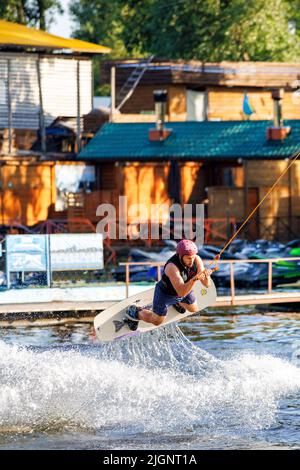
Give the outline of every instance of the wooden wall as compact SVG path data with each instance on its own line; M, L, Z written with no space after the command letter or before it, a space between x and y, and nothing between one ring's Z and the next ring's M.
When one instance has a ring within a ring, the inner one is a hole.
M166 89L168 93L168 98L167 119L170 120L184 121L186 118L186 107L185 86L181 85L174 86L146 85L144 86L138 86L129 100L124 105L121 110L121 115L138 114L145 111L153 111L154 113L155 108L153 96L153 90ZM126 119L119 118L116 114L114 121L117 122L121 121L126 122ZM153 121L155 121L155 114L153 114ZM149 120L148 114L145 120ZM130 117L128 117L129 121L130 123Z
M247 164L247 171L242 167L232 167L234 180L236 187L226 187L213 184L215 176L213 164L206 166L201 162L181 162L182 198L182 203L203 203L204 188L209 180L208 195L207 218L221 218L234 217L238 222L242 222L249 213L256 201L251 201L249 194L248 208L246 204L246 181L243 173L247 172L248 190L257 189L257 202L262 199L275 180L287 165L286 161L249 160ZM140 214L146 218L150 213L150 204L171 205L168 193L168 183L169 163L165 162L150 163L136 162L129 162L115 167L113 178L119 182L115 186L109 189L101 189L85 196L86 202L86 216L95 222L99 220L95 215L97 206L104 202L110 202L118 208L118 195L127 195L127 205L132 207L132 211L128 217L128 222L132 222L139 215L133 204L144 204L145 211ZM285 176L272 195L263 203L258 213L260 219L268 230L268 238L279 230L275 223L278 217L282 217L287 222L290 210L292 216L300 216L300 161L293 168L290 175L291 185L291 199L289 199L289 177ZM219 163L218 170L222 167Z
M245 88L236 88L210 87L208 90L208 119L235 120L240 120L244 118L242 110ZM271 97L271 92L266 90L248 89L247 94L251 105L254 109L255 113L251 115L251 120L268 120L273 119L273 101ZM300 119L299 100L292 92L285 92L282 101L282 115L284 119Z
M187 162L181 165L181 169L182 191L182 195L183 203L201 203L199 192L200 188L202 190L199 178L201 178L201 169L202 163L196 162Z
M221 218L234 217L238 222L242 222L250 211L255 201L249 199L247 208L245 191L248 183L249 191L257 189L257 203L263 197L279 175L287 166L287 161L261 160L249 160L247 164L247 169L239 166L236 167L224 164L203 164L203 162L181 162L182 198L182 203L201 203L205 194L204 188L208 187L208 195L207 218ZM168 194L168 184L169 162L126 162L116 166L112 163L108 163L105 173L111 177L102 181L103 187L96 191L85 195L85 216L95 223L100 220L96 216L96 209L99 204L106 202L113 204L116 208L118 216L118 203L119 195L127 195L127 205L131 207L131 211L128 215L128 223L136 219L138 215L147 218L151 212L151 204L166 205L168 207L171 203ZM267 216L269 218L263 222L268 229L267 237L277 234L279 230L275 223L277 217L283 217L287 222L290 209L292 216L300 216L300 161L293 168L290 175L291 187L291 201L289 197L289 177L285 176L279 186L260 208L258 214L261 220ZM216 168L220 177L222 168L232 168L235 187L223 187L221 183L213 184L216 179ZM144 210L139 214L135 204L144 204ZM246 183L245 172L247 172L247 185Z
M291 215L296 216L300 216L300 162L298 161L290 168L290 176L287 172L283 177L278 185L268 199L261 205L260 212L262 216L272 215L276 215L280 216L287 215L289 192L291 197ZM256 187L260 187L260 198L265 194L289 163L288 161L262 161L254 160L247 163L248 167L247 171L248 179L248 186Z
M294 87L295 82L299 80L300 70L299 63L269 62L246 62L248 61L236 62L225 61L219 62L203 62L195 60L188 61L178 60L174 61L166 60L153 60L150 66L145 72L140 82L143 86L155 83L159 86L166 86L172 84L179 84L199 86L218 86L223 85L229 87L235 86L246 87L255 87L259 88L266 87ZM112 66L117 66L116 80L117 86L122 86L132 73L134 69L133 65L141 61L138 59L127 59L123 60L105 60L100 62L100 72L101 82L110 84L111 74L110 70Z
M286 173L276 188L264 202L259 209L259 216L261 221L267 228L269 232L273 234L277 231L284 231L284 224L291 224L291 229L296 233L298 226L295 217L300 217L300 162L296 162L290 170L290 174ZM248 186L259 187L259 199L261 200L279 176L289 163L288 161L264 161L252 160L247 163L247 172Z
M208 108L207 112L208 120L240 120L244 119L243 110L243 101L245 90L247 92L250 102L255 111L251 116L251 120L273 120L273 101L271 97L271 91L262 89L239 87L227 87L223 86L215 87L207 87L208 103ZM132 96L126 103L121 111L121 117L116 116L116 120L126 122L126 114L130 122L130 114L138 114L143 111L154 111L153 91L160 88L167 89L168 93L168 121L186 121L186 85L155 86L145 85L139 85ZM285 91L282 103L282 113L283 119L300 119L300 98L290 91Z
M0 167L1 193L0 191L0 216L1 224L8 224L14 221L26 225L32 225L48 218L48 212L51 206L55 201L55 180L54 163L34 163L20 162L16 161L3 164Z
M222 218L233 217L239 221L243 220L244 216L244 188L235 188L213 187L213 186L208 188L208 218Z
M117 207L117 200L119 195L127 195L127 205L132 206L135 204L144 204L149 212L151 204L171 204L168 194L168 186L169 162L128 162L115 167L112 177L120 182L116 185L108 190L100 185L100 191L85 196L86 200L86 212L92 220L94 220L91 216L95 214L96 206L103 202L108 202L112 203ZM182 204L193 203L191 204L202 203L206 196L205 189L208 185L208 182L214 181L214 174L215 164L205 165L202 162L180 162L182 189ZM242 167L232 167L235 185L238 187L243 187L244 171ZM219 164L218 167L222 173L222 168L228 168L226 164ZM130 217L135 218L134 209ZM222 213L224 213L224 204L222 204ZM110 163L112 172L113 165Z
M0 224L8 224L13 221L30 226L51 216L51 210L54 206L56 197L55 178L55 162L45 162L7 161L0 166L0 179L1 183L0 200ZM127 205L144 204L150 215L150 205L155 204L169 206L171 202L168 195L168 184L169 162L146 163L142 162L127 162L116 166L111 162L102 174L104 179L97 190L84 195L85 202L84 207L85 216L96 224L99 219L96 215L97 206L103 203L110 203L114 205L118 214L119 195L127 195ZM243 221L250 208L245 206L245 187L257 189L257 196L260 201L289 162L283 161L249 160L246 165L245 173L247 173L244 186L241 175L242 169L238 167L239 185L235 189L212 184L208 185L208 217L213 218L235 217L239 221ZM289 215L300 217L300 162L296 162L290 173L290 176L286 175L274 192L263 204L259 210L259 215L261 219L269 217L264 223L269 229L270 233L275 230L274 220L279 217L287 219ZM202 162L181 162L182 192L182 203L203 203L203 189L207 183L208 170ZM129 216L129 222L135 218L137 214L133 211Z
M185 86L181 85L171 86L168 89L168 112L170 121L185 121L187 116L186 95L186 90Z
M170 204L168 193L168 185L169 163L165 162L155 163L144 163L134 162L127 164L124 168L124 193L128 198L128 204L134 204L143 203L148 207L152 204ZM190 203L201 203L203 198L201 192L198 187L200 185L202 162L180 162L182 189L182 200L183 204Z
M165 163L146 163L132 162L123 167L124 186L124 190L123 194L127 196L127 204L132 208L128 216L128 222L134 220L136 216L142 216L146 218L150 214L151 204L169 204L168 189L167 185L168 175L168 165ZM138 210L133 209L135 204L144 204L146 208L147 214L143 212L139 214Z
M267 193L277 178L288 165L288 161L260 160L251 160L246 163L245 170L245 186L242 188L208 187L208 217L212 218L229 216L235 217L238 222L242 222L254 207L250 202L250 195L246 204L246 188L248 185L248 190L257 189L257 202L259 202ZM290 172L290 176L287 174L283 177L279 184L263 203L258 210L257 218L261 228L258 236L271 239L275 235L283 240L291 237L287 227L290 227L296 237L299 224L295 218L300 217L300 162L296 162Z

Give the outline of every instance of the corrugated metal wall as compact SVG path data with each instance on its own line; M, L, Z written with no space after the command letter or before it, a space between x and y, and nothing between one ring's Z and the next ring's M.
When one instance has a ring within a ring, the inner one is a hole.
M11 68L10 81L12 116L12 128L21 129L37 129L39 125L39 92L37 72L37 64L38 56L34 54L21 53L17 54L7 53L0 53L0 129L8 127L8 59L10 59ZM40 57L41 83L42 89L45 124L49 125L57 116L77 116L77 58L51 57ZM81 115L88 113L91 109L92 95L92 61L88 59L80 59L80 111Z

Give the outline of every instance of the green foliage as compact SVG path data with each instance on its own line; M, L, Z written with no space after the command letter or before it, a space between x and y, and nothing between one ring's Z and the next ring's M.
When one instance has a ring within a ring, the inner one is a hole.
M76 24L73 34L74 37L99 44L108 45L113 51L110 57L127 57L127 51L122 36L124 26L122 20L122 0L75 0L70 7L70 12Z
M107 45L112 49L112 53L104 56L95 56L93 60L94 96L106 96L110 95L110 86L105 84L100 85L100 61L104 59L126 57L128 56L128 52L124 44L122 37L123 30L122 17L122 2L119 0L75 0L70 7L70 12L76 26L73 35L76 38L92 42L98 44Z
M207 61L238 60L269 61L290 61L299 60L299 53L300 4L299 0L152 0L75 0L71 7L71 12L76 23L75 37L107 45L113 49L112 57L139 57L153 54L158 57L189 60L194 59ZM289 29L289 23L292 19L296 25L296 34L292 34Z
M293 8L299 2L282 0L195 0L191 2L187 0L167 0L163 3L159 0L135 1L127 1L128 7L123 14L127 27L123 34L124 41L129 51L134 47L138 46L141 52L151 53L161 57L190 60L195 59L208 61L237 60L282 61L299 59L299 34L290 34L288 26L289 21L295 18L297 9ZM138 25L143 24L142 30Z
M53 22L55 14L64 12L59 1L60 0L0 0L0 18L5 20L39 28L45 30Z
M110 84L100 84L100 61L103 60L100 56L95 56L93 59L93 69L94 89L94 95L97 96L110 96Z

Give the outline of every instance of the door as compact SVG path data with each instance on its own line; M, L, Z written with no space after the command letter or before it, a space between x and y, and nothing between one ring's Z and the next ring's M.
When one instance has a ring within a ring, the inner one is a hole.
M187 121L204 121L206 118L206 91L200 91L186 90L187 113Z

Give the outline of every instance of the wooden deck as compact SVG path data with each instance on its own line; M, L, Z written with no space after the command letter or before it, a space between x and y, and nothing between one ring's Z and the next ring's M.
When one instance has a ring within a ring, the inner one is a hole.
M227 260L221 262L230 264L230 295L226 296L218 296L217 301L210 307L232 307L246 305L253 305L291 303L296 303L300 302L300 289L295 289L294 292L275 292L272 287L272 264L280 259L267 259L263 260ZM104 301L60 301L36 303L0 304L0 322L1 326L9 326L13 324L28 324L32 323L36 326L40 324L60 324L66 322L91 321L95 315L117 302L114 300L106 300ZM260 293L250 293L246 295L236 295L234 275L234 264L243 262L264 263L268 263L268 291ZM126 298L129 293L130 276L129 274L130 266L134 265L157 266L157 278L160 279L160 267L165 263L141 262L129 262L127 263L119 263L126 266ZM284 260L298 261L300 258L285 258Z
M284 293L277 293L273 292L272 294L261 294L241 295L235 296L233 299L232 296L218 296L216 303L211 307L225 307L229 306L250 305L270 304L279 303L289 303L300 302L300 292Z
M72 312L75 316L83 312L90 312L92 314L100 312L116 303L116 301L113 300L109 301L102 301L72 302L60 301L39 303L11 304L0 304L0 319L13 313L27 314L30 313L49 313ZM276 293L271 294L262 294L240 295L235 296L233 300L231 296L218 296L216 302L210 306L212 307L224 307L244 305L253 305L296 302L300 302L300 292Z
M19 304L4 304L0 305L0 325L5 326L32 325L36 326L48 324L53 325L62 324L68 322L92 322L94 316L115 303L115 301L81 302L62 302L33 303ZM296 293L274 293L270 294L261 294L241 295L235 296L233 300L231 296L218 296L216 303L210 307L230 307L248 305L291 303L300 302L300 292Z
M83 302L76 302L56 301L54 302L15 304L4 304L0 305L0 323L1 327L18 326L26 326L59 325L64 323L77 322L92 322L94 316L115 303L115 301Z

